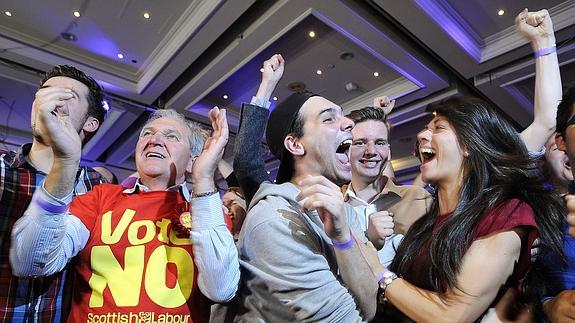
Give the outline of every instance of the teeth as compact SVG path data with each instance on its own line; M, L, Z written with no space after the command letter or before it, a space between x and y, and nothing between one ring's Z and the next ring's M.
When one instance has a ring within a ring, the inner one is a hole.
M342 141L338 147L336 153L346 153L348 149L351 145L352 144L352 140L350 139L345 139L347 140Z
M434 152L431 148L427 147L422 147L420 150L421 153L432 154L434 154Z
M164 156L158 153L152 152L150 152L146 154L146 157L155 157L163 159L165 158Z

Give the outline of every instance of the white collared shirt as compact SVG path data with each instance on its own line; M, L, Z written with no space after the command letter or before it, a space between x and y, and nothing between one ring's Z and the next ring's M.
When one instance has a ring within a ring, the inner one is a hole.
M367 237L366 232L369 222L369 215L377 211L386 209L382 197L388 193L381 192L375 197L371 203L368 203L357 196L353 190L351 183L348 186L344 196L345 201L352 206L359 218L358 222L364 232L365 240L364 242L367 242ZM385 239L385 244L378 252L378 256L380 261L384 266L388 267L391 263L395 255L395 251L404 237L404 234L393 234Z

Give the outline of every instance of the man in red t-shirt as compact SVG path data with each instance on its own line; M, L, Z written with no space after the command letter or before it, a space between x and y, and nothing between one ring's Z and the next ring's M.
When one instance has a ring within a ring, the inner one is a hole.
M42 189L38 189L24 217L16 223L13 233L13 246L10 256L14 272L21 276L38 276L49 275L62 269L71 258L77 255L75 270L77 278L69 322L138 322L143 321L190 322L208 322L210 305L203 295L217 302L228 301L235 295L239 279L239 264L233 238L224 223L221 201L213 179L214 172L227 142L228 132L225 111L214 108L209 114L215 132L207 140L203 151L205 132L198 124L188 122L183 116L172 110L155 111L142 129L136 148L136 162L139 178L133 186L128 188L117 185L104 185L81 197L72 200L71 192L75 169L80 158L80 140L64 116L58 116L47 110L39 111L39 121L53 136L54 164ZM193 183L193 193L191 198L185 184L190 175Z

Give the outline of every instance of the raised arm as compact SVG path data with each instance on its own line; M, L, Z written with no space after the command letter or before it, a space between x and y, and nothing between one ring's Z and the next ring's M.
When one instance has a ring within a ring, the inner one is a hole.
M547 10L544 9L536 12L528 12L526 9L515 18L516 31L528 38L535 54L536 68L534 110L534 121L520 134L529 151L540 151L544 146L549 137L553 135L555 131L556 123L555 119L557 108L562 96L562 87L559 67L555 44L555 38L552 21Z
M208 113L214 130L212 136L208 138L201 154L194 162L192 171L194 196L191 201L192 215L192 226L191 237L193 244L194 260L198 268L198 285L203 294L215 302L227 302L234 297L238 289L240 276L238 255L233 238L225 224L222 208L222 203L214 182L214 174L218 164L221 159L228 140L228 128L225 110L220 110L216 107Z
M262 158L261 149L261 140L263 136L269 112L270 98L277 84L283 75L284 67L284 59L280 54L276 54L264 62L262 70L262 80L256 94L252 100L251 104L244 104L242 108L239 130L235 140L233 168L239 183L245 195L247 207L262 182L269 181L269 177L265 170L265 164Z
M12 247L10 251L11 264L16 275L25 276L39 276L48 275L62 270L68 261L84 247L89 236L89 232L79 219L66 212L72 199L72 193L81 153L81 139L68 109L67 100L79 100L76 93L69 89L56 87L47 87L38 90L33 106L34 116L33 125L35 133L40 134L45 144L50 146L53 152L54 158L51 169L47 175L43 188L36 190L31 203L25 214L15 225L12 232ZM88 122L83 126L90 126Z

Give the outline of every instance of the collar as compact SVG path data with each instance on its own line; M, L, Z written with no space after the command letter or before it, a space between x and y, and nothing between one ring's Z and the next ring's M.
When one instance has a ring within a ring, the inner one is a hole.
M371 204L357 196L352 186L351 181L345 190L344 197L344 201L349 202L353 204L357 203L365 205L369 205L372 204L379 199L391 193L396 195L402 198L404 193L400 186L396 185L388 176L384 176L387 180L386 184L381 192L380 192L372 199Z
M23 144L16 152L14 156L14 158L10 165L10 168L26 168L31 169L37 171L32 165L29 161L29 155L32 145L31 143L26 143L28 144Z
M152 190L143 184L142 185L141 180L142 179L138 178L135 183L133 187L124 189L122 193L129 194L134 194L138 192L138 191L145 192L151 192ZM179 191L185 199L185 200L189 202L190 200L190 193L186 185L186 182L184 182L180 184L177 184L166 189L165 191Z

